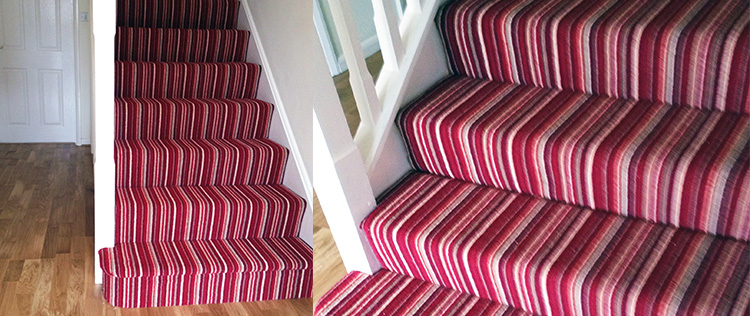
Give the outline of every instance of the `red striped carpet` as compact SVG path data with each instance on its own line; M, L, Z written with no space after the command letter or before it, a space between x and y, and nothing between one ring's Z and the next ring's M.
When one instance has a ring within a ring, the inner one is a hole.
M750 247L748 243L602 212L425 173L415 173L405 177L362 224L377 256L387 269L542 315L726 315L747 313L750 302Z
M183 29L118 27L116 35L115 43L116 60L124 61L199 62L227 62L244 60L249 37L248 32L236 30Z
M431 292L399 291L401 283L422 282L539 315L750 315L750 2L743 0L527 0L453 0L438 11L437 20L453 74L399 112L398 123L416 171L406 176L379 200L379 205L361 224L384 270L370 277L350 273L319 305L319 315L435 314L432 308L418 309L434 299Z
M460 0L444 8L438 19L452 68L458 74L477 78L618 97L750 114L750 3L745 0L672 0L650 1L620 0L557 0L533 1L511 0Z
M401 127L416 166L431 173L597 209L746 240L750 238L750 116L728 112L708 111L693 108L593 96L580 93L452 76L400 114Z
M315 311L315 316L339 316L372 315L395 316L417 315L452 316L478 316L482 315L505 316L523 316L532 314L487 300L464 294L423 281L385 270L381 270L371 277L359 272L353 272L349 274L320 299Z
M244 62L250 37L248 32L235 30L239 4L237 0L117 0L118 26L116 38L116 87L115 112L116 206L115 247L99 250L104 277L104 297L113 305L125 308L234 302L310 297L312 286L312 250L298 236L306 202L282 185L289 150L267 139L274 106L255 99L261 66Z
M214 63L168 62L116 61L115 68L117 75L115 79L115 96L119 98L127 98L208 99L250 99L255 97L260 71L260 66L255 64L240 62Z

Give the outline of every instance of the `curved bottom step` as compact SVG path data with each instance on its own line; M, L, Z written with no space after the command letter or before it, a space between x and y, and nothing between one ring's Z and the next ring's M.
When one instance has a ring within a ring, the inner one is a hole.
M104 272L103 297L114 306L126 308L207 304L300 298L310 297L312 289L312 249L297 237L233 240L214 240L132 243L119 244L112 248L105 248L99 251L101 265Z
M136 308L166 306L215 304L226 303L307 298L311 296L312 278L311 268L306 270L270 271L249 273L158 276L135 278L118 278L106 275L103 280L104 298L114 306L125 308Z

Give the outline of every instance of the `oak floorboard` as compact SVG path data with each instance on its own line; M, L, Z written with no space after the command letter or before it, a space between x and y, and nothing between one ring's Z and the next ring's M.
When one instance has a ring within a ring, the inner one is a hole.
M94 285L94 203L92 157L88 146L78 147L71 144L0 144L0 316L51 315L93 316L150 315L312 315L312 298L305 299L208 305L128 309L114 308L102 298L100 285Z

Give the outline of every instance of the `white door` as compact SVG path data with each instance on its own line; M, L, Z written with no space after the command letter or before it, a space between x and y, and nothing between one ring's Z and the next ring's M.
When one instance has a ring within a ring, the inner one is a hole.
M75 15L73 0L0 0L0 142L76 142L77 123L75 49Z

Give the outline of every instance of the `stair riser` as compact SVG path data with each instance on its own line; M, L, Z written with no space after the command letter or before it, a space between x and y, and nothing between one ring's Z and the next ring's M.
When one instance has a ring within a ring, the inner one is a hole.
M115 233L117 243L220 239L240 239L274 237L293 237L298 235L301 218L305 207L305 201L282 186L240 186L220 188L212 187L158 188L148 189L134 188L116 189L116 215L118 222Z
M378 259L387 269L541 315L727 315L731 312L746 311L750 302L750 245L740 242L581 208L434 176L414 176L393 190L365 220L362 226Z
M247 63L169 63L147 62L115 62L115 98L179 98L238 99L255 98L261 69L259 65Z
M239 2L235 0L117 0L117 26L199 29L230 29L235 28L239 9Z
M261 138L267 137L273 110L273 106L265 102L253 100L220 100L152 99L131 99L115 99L116 139L224 139L233 138L238 139Z
M214 141L210 144L199 147L189 145L177 147L155 140L151 141L133 142L116 141L115 147L116 175L116 187L153 187L265 184L281 184L289 151L280 145L267 141L262 142L252 141Z
M381 270L370 276L354 271L349 274L321 298L315 310L315 316L375 315L386 316L404 316L423 315L446 316L531 316L532 314L518 309L514 309L497 303L447 289L428 282L411 278L385 270Z
M447 81L406 110L399 117L400 126L416 167L432 173L601 210L745 240L750 240L750 183L750 116L730 113L699 111L691 108L622 100L479 80L455 78Z
M175 29L131 28L119 27L115 39L115 59L119 61L148 61L171 62L240 62L245 61L249 36L250 32L234 30L197 30Z
M553 88L580 91L589 93L744 113L750 113L750 48L750 6L743 0L711 1L696 0L648 1L599 1L582 3L577 1L547 1L543 3L524 1L459 1L443 10L438 21L454 72L478 78Z
M136 308L160 306L190 305L289 299L311 297L312 289L312 270L296 270L294 271L276 271L236 274L192 275L131 278L117 278L105 275L103 281L103 297L114 306L125 308Z

